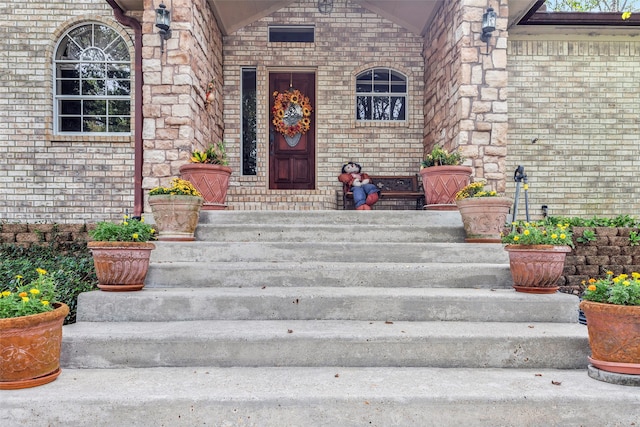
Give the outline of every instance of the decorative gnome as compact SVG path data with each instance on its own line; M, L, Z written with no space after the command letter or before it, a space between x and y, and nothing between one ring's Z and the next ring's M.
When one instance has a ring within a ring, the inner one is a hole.
M338 180L348 186L353 195L354 205L356 210L371 210L371 206L375 204L378 200L380 191L378 187L372 183L369 175L361 172L361 167L358 163L352 162L348 162L343 165L341 174L339 175Z

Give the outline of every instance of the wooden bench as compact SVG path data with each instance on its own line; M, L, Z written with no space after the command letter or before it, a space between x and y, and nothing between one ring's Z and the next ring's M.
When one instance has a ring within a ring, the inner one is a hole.
M425 203L425 196L417 175L399 176L370 176L372 182L381 190L380 195L380 200L389 199L412 199L416 201L416 210L422 210ZM345 183L343 186L343 209L348 209L349 205L353 210L353 194Z

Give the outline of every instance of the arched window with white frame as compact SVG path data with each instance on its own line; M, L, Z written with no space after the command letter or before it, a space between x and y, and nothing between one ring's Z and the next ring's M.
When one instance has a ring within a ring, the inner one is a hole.
M101 22L84 23L69 30L59 40L54 59L54 133L65 135L90 134L99 135L111 134L122 135L131 133L131 60L128 46L124 39L116 30Z
M386 68L371 68L358 74L356 78L356 117L357 121L406 121L407 94L407 78L404 74L392 69Z

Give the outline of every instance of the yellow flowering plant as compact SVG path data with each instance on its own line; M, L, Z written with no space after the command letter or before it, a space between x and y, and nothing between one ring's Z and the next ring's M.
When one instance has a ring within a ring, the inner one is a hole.
M17 275L10 284L8 288L0 292L0 318L4 319L32 315L51 311L55 308L52 306L55 295L55 291L56 283L46 270L40 268L36 269L38 274L37 278L28 283L23 283L23 276Z
M452 165L460 165L463 163L464 159L459 151L448 152L448 151L441 147L436 145L432 150L430 154L426 155L420 166L423 168L435 166Z
M548 220L532 222L517 221L512 223L512 229L510 233L502 236L502 243L517 245L551 245L562 246L567 245L574 248L570 226L568 223L555 223Z
M178 178L174 178L171 182L171 187L165 187L161 186L151 189L149 193L150 196L159 195L186 195L193 196L202 197L202 195L193 185L190 181Z
M455 194L455 200L461 200L469 198L492 197L497 197L501 195L494 190L485 190L486 181L481 180L472 183L464 187L459 191Z
M615 277L613 271L608 271L606 278L596 279L592 278L587 282L582 282L585 287L582 299L590 301L617 305L636 306L640 306L640 273L634 271L630 276L627 274L621 274Z
M150 225L144 222L144 218L136 219L125 215L119 223L108 222L104 221L96 224L95 228L89 231L90 237L95 241L108 241L131 242L145 242L156 239L156 230Z

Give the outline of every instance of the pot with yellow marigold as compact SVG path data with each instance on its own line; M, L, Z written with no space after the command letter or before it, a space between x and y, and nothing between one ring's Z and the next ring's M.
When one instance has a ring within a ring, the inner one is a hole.
M103 221L99 223L88 232L92 240L87 244L92 253L99 288L104 291L132 291L141 290L144 286L144 282L148 271L151 252L156 246L148 241L156 239L156 232L153 226L145 222L143 218L131 218L126 214L121 222L115 223Z
M569 224L557 223L549 219L544 221L532 222L514 222L510 233L502 236L502 243L506 244L505 249L509 254L511 273L516 291L530 293L555 293L559 288L557 283L562 274L566 255L574 245Z
M600 375L597 370L601 370L628 375L632 375L637 379L634 381L628 377L623 384L640 385L640 273L622 274L616 276L613 272L608 271L605 277L597 279L591 278L586 285L580 306L586 317L589 336L589 342L592 354L589 360L593 368L589 368L589 375L597 379L606 381L612 377Z
M500 243L501 239L501 234L505 227L506 223L506 218L509 212L512 201L496 192L495 190L485 189L486 183L484 180L479 180L466 186L456 193L455 198L456 205L458 206L466 235L465 242L482 243Z
M158 230L158 241L195 241L195 230L199 221L199 214L204 201L202 195L190 181L174 177L169 187L161 186L151 189L149 193L149 203L151 207L155 223Z
M4 289L0 287L0 390L28 388L48 383L55 380L60 375L60 356L63 322L70 309L65 303L54 302L56 297L56 281L45 269L37 269L38 277L26 284L22 276L17 276Z

